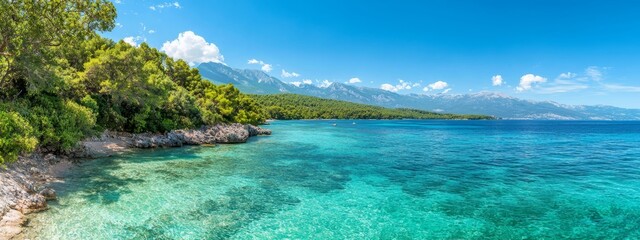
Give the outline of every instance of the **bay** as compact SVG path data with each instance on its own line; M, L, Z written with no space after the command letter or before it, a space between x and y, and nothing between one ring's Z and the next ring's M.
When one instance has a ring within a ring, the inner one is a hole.
M66 174L65 181L54 185L59 199L50 203L50 209L32 216L24 236L34 239L412 239L545 239L568 238L591 239L640 239L640 122L590 121L434 121L412 120L310 120L306 121L276 121L265 127L273 130L273 135L253 138L246 144L190 147L139 151L133 154L83 162Z

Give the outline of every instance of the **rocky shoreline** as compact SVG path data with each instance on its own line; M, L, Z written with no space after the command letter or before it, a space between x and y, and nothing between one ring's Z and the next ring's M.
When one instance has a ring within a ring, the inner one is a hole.
M235 123L233 124L222 124L203 127L199 129L183 130L175 130L165 134L152 134L148 133L138 134L112 132L106 131L98 137L89 138L79 142L76 148L61 154L48 153L46 149L41 149L28 156L21 156L18 161L10 165L5 169L0 169L0 239L11 239L19 236L26 221L25 214L46 210L48 201L57 198L54 190L48 187L50 183L60 181L59 172L72 166L72 162L84 159L105 157L130 152L135 149L177 147L192 145L243 143L247 141L249 137L260 135L270 135L272 131L255 126Z

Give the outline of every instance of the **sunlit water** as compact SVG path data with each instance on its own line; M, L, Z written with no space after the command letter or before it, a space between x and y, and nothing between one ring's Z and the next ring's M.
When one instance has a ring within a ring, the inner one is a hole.
M248 144L195 147L142 151L132 155L84 162L66 176L66 182L54 185L60 198L50 203L51 209L34 216L27 229L26 237L40 239L404 239L550 239L565 238L588 239L640 239L640 122L506 121L364 121L352 121L277 121L268 126L275 134L251 139Z

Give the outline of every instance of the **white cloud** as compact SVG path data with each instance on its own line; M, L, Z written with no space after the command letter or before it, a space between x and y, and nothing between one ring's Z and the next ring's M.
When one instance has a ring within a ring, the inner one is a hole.
M581 73L567 72L561 73L551 82L547 83L547 79L540 76L529 74L522 76L520 83L520 85L515 89L520 92L527 90L533 90L533 92L543 94L550 94L571 92L575 92L587 89L592 89L604 92L640 92L640 86L624 85L613 83L605 83L605 71L609 69L608 67L589 66ZM535 83L537 86L533 87Z
M168 41L163 44L161 50L165 52L168 56L181 59L187 62L191 65L194 65L200 63L209 62L224 63L224 58L215 44L206 42L204 38L191 31L186 31L179 34L178 38L170 42Z
M576 77L577 75L576 73L568 72L564 73L561 73L558 77L558 79L571 79Z
M428 85L429 88L433 90L440 90L445 88L449 86L447 82L442 81L439 81L432 83Z
M615 84L603 84L603 85L605 89L617 92L640 92L640 86L630 86Z
M251 59L246 63L251 64L256 64L261 65L261 69L266 72L269 72L273 70L272 65L264 62L260 60L255 59Z
M445 94L452 90L452 88L448 88L443 91L441 92L444 94Z
M379 87L383 90L394 92L397 92L398 90L393 85L385 83L386 84L383 84Z
M416 83L408 82L401 79L399 79L398 82L398 84L394 85L386 83L381 85L380 88L387 91L396 92L403 90L410 90L414 87L416 87L420 86L418 82L416 86Z
M130 36L129 37L125 37L123 40L124 42L129 44L135 47L136 46L138 45L137 42L136 42L134 37Z
M120 28L124 27L123 26L121 23L117 22L115 24L116 27Z
M148 33L150 34L154 34L155 32L155 30L149 30Z
M124 42L130 44L132 46L137 47L138 45L137 41L138 41L140 37L138 36L134 37L132 36L128 36L130 37L126 37L122 39Z
M290 82L290 84L295 85L297 87L299 87L303 85L309 85L313 84L313 81L310 79L305 79L301 81L298 81ZM326 79L325 81L327 81Z
M165 8L173 8L180 9L181 7L180 3L176 1L174 2L167 2L155 5L150 6L149 9L153 10L154 11L159 10Z
M603 74L600 68L596 66L590 66L585 70L585 74L593 80L596 81L601 81L603 77Z
M287 72L286 70L282 69L281 76L284 78L298 77L301 75L295 72Z
M554 85L546 87L540 88L536 91L539 93L545 94L562 93L576 91L585 89L590 88L586 85L580 84L554 84Z
M266 72L268 72L272 71L273 67L272 69L272 65L268 64L263 64L265 65L262 65L261 69Z
M349 79L347 83L353 84L357 83L361 83L362 82L359 78L355 77L350 79Z
M538 86L535 90L535 92L544 94L563 93L568 92L577 91L589 88L589 86L583 83L584 77L578 77L578 74L569 72L559 74L557 78L552 82L543 86ZM527 89L522 88L522 90L517 89L518 91L522 91Z
M330 86L333 82L332 82L328 80L324 80L320 82L319 82L318 86L322 88L326 88Z
M297 87L300 87L304 85L311 85L315 82L313 80L309 79L304 79L301 81L293 81L288 83ZM316 80L318 87L327 87L333 83L332 81L326 80L320 81Z
M533 74L526 74L521 77L520 82L518 87L516 87L516 90L520 92L523 91L528 90L532 88L532 84L537 83L543 83L547 81L547 79Z
M433 83L429 84L423 88L423 91L438 90L444 89L448 87L449 85L447 82L441 81L440 80ZM446 92L450 91L450 88L449 90L445 90Z
M503 83L503 79L501 75L497 75L493 76L491 80L492 80L492 85L495 86L501 86Z

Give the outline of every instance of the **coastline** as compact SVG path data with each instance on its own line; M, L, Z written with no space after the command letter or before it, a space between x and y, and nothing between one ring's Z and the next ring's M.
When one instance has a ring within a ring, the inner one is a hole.
M88 138L78 143L75 148L67 152L58 154L48 153L41 149L27 156L20 156L18 161L8 165L6 169L0 169L0 239L11 239L19 236L27 220L25 215L47 209L47 201L56 199L55 190L49 187L50 183L64 181L59 175L79 161L130 153L136 149L180 147L187 145L225 144L244 143L251 137L261 135L271 135L270 130L247 124L232 123L234 124L222 124L187 130L176 130L163 134L155 134L147 133L135 134L104 131L101 136Z

